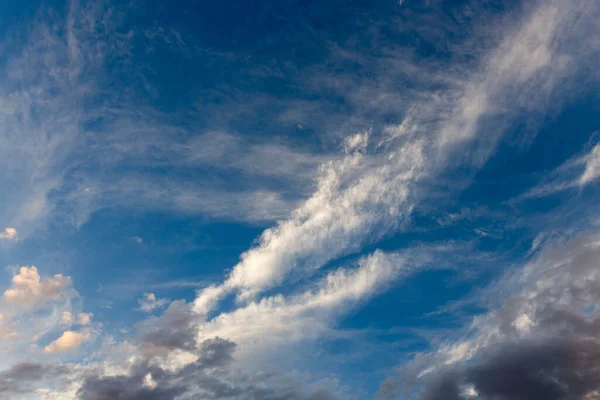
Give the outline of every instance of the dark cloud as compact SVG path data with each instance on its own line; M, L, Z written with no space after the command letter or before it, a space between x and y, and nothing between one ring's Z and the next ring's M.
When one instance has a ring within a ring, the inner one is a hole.
M192 313L188 304L182 300L172 302L164 314L157 318L144 321L139 327L142 345L142 351L149 355L163 355L175 349L193 351L196 349L197 342L196 338L197 330L196 316Z
M432 375L419 398L423 400L465 400L471 398L467 390L471 387L477 394L479 399L486 400L568 400L583 399L587 396L597 396L600 389L600 343L593 339L572 340L568 339L554 339L539 343L534 343L527 341L503 345L488 354L482 354L475 363L458 371L455 369Z
M29 392L33 390L37 382L50 380L62 377L68 373L68 369L63 366L30 362L21 362L4 371L0 372L0 399L15 397L15 395Z
M227 392L206 370L227 366L232 359L232 354L235 349L235 344L226 340L215 338L203 342L200 347L200 356L197 361L176 372L170 372L150 363L146 360L135 365L129 375L103 376L93 374L87 376L78 392L79 399L88 400L106 400L113 399L118 400L157 399L166 400L178 398L196 385L203 385L203 390L214 394ZM179 307L176 303L176 308L170 307L179 314ZM177 317L172 320L182 322ZM172 335L176 335L176 329Z
M251 377L233 369L231 364L236 346L233 342L218 338L203 341L199 346L198 360L175 372L168 371L146 360L135 365L127 375L109 376L102 376L97 372L87 375L77 394L80 400L148 400L159 399L164 400L185 399L284 400L335 400L335 396L328 390L321 389L307 393L294 381L281 379L277 381L273 375L261 374Z
M153 388L144 386L144 375L135 374L130 376L124 375L104 378L95 376L87 378L84 382L78 393L78 398L86 400L166 400L173 399L185 392L185 387L180 386L170 387L155 387Z
M448 363L448 351L421 355L403 369L400 377L388 379L381 387L379 395L386 398L397 398L398 391L421 400L465 400L474 398L484 400L568 400L600 398L600 289L600 255L599 236L594 234L582 234L568 241L551 243L537 257L517 272L509 275L490 290L488 301L492 303L489 313L479 317L478 322L470 327L473 331L465 343L474 354L469 359Z

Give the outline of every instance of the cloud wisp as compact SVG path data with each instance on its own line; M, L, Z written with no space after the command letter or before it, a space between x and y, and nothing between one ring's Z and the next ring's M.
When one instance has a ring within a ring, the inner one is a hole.
M480 71L466 71L457 88L436 94L426 101L411 108L402 125L388 127L383 138L374 146L368 144L369 135L365 133L346 138L346 158L328 164L324 167L317 191L289 217L263 233L256 246L245 252L224 283L201 292L196 301L196 311L203 313L209 312L223 295L237 291L239 300L248 300L262 291L276 286L289 276L309 275L337 257L350 254L396 230L409 219L412 211L426 191L424 182L431 182L439 174L457 165L479 165L487 158L509 121L524 109L534 111L544 107L554 91L561 90L561 83L577 71L567 68L575 57L568 53L569 45L581 32L572 32L568 28L582 13L598 11L589 2L581 1L566 6L559 2L542 3L514 32L508 33L497 49L485 58ZM469 156L457 156L457 148ZM485 129L485 136L477 135Z

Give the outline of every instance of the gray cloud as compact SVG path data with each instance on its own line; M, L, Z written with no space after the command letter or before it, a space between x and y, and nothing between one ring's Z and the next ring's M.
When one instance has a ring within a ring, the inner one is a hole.
M15 396L33 391L36 386L43 381L49 381L60 377L68 373L68 368L62 366L32 362L21 362L8 369L0 372L0 398L12 398Z
M448 371L431 378L419 399L425 400L460 399L478 398L484 400L564 400L590 398L597 395L600 388L600 343L594 339L559 338L540 342L523 341L503 345L480 355L474 365Z
M98 373L88 373L76 395L82 400L125 400L158 399L164 400L179 399L198 399L267 400L333 400L337 399L330 391L323 389L304 391L299 384L294 381L269 374L259 374L248 376L236 371L231 366L236 345L230 341L218 338L202 341L199 347L198 360L174 372L162 368L145 360L138 363L132 367L128 375L104 376Z
M491 309L488 313L474 318L465 336L453 344L444 343L436 352L420 355L403 368L401 377L388 379L381 387L380 396L395 399L399 393L411 393L420 399L435 400L448 399L517 400L534 399L563 400L596 398L600 393L600 341L598 335L600 331L600 261L599 235L591 233L584 233L572 238L560 238L549 241L536 258L517 271L510 272L499 282L487 290L484 297Z
M139 326L141 336L142 350L148 353L166 354L171 351L176 349L192 351L196 349L197 322L196 317L191 312L189 307L185 301L181 300L177 300L172 302L166 311L159 318L152 318L141 323Z

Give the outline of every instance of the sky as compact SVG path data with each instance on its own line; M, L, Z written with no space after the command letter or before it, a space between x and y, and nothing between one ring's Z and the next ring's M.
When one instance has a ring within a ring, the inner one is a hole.
M600 397L600 100L600 3L594 0L327 0L165 1L151 0L25 0L0 4L0 399L333 400L592 400Z

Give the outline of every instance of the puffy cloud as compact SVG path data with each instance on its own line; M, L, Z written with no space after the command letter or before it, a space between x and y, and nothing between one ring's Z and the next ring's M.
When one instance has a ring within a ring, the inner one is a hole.
M9 302L18 306L29 308L45 304L51 300L55 300L61 297L70 295L70 290L72 282L70 277L57 274L52 277L42 279L38 272L38 269L34 266L28 267L24 266L19 269L19 273L15 275L12 280L12 286L6 290L3 295L4 299Z
M7 289L0 299L0 335L4 341L2 348L4 359L0 364L0 368L10 364L12 360L18 360L38 353L40 341L47 345L47 339L62 335L58 340L46 347L47 352L57 352L74 344L78 341L77 336L85 333L85 337L91 337L92 329L74 334L68 333L63 335L64 330L71 331L70 326L77 325L85 325L91 323L92 313L77 313L73 311L81 309L81 299L78 293L73 289L71 280L68 276L58 275L51 277L40 276L39 271L34 267L22 267L14 277L11 287Z
M16 229L8 227L3 230L5 231L0 232L0 240L15 240L18 238L18 234L16 230Z
M90 338L90 332L85 330L81 331L67 331L63 332L61 336L46 346L43 351L48 354L62 353L74 350L79 348L84 342Z
M141 310L148 313L153 311L154 309L161 308L168 303L168 299L156 298L155 293L144 293L144 296L137 301L139 305Z

